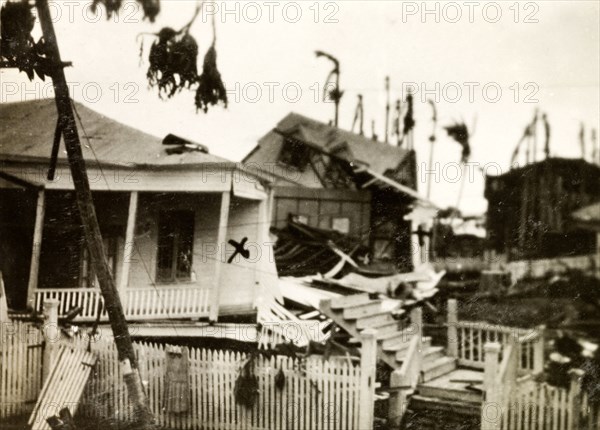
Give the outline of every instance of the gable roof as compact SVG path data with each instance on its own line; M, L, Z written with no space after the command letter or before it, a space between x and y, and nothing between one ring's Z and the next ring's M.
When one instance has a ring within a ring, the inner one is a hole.
M197 151L168 155L165 149L170 148L162 144L162 139L125 125L107 117L77 102L73 102L77 112L81 118L81 125L76 119L85 160L95 160L94 153L100 163L108 165L145 166L191 166L216 163L234 165L234 163L217 156ZM57 114L54 98L21 102L0 104L0 161L16 160L38 160L49 159L57 120ZM63 141L59 153L59 161L67 160ZM89 146L82 129L82 124L93 148L93 152Z
M303 141L307 142L330 154L334 154L349 161L365 164L373 171L379 174L384 174L390 170L396 169L411 151L382 142L375 141L367 137L326 124L295 113L290 113L278 123L276 129L281 132L293 134ZM257 146L244 158L244 162L251 162L259 165L277 162L284 139L281 135L272 130L260 140Z

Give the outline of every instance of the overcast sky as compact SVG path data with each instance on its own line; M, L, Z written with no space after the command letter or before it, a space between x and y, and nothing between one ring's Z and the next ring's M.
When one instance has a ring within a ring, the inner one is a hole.
M140 67L138 32L156 32L164 26L182 28L195 10L194 0L162 0L162 12L154 24L142 20L141 11L133 4L127 4L119 16L107 22L104 9L98 18L89 11L89 2L63 1L54 4L55 25L63 58L75 66L66 70L74 98L99 112L159 137L171 132L207 145L213 153L238 161L288 112L294 111L325 122L333 118L333 105L321 102L318 94L331 67L327 60L314 58L317 48L335 55L341 61L343 98L340 113L340 127L350 129L358 92L364 96L366 134L371 135L371 120L375 120L377 134L383 135L385 106L384 77L390 75L393 101L414 83L417 89L415 110L416 122L415 142L420 166L425 167L430 151L431 109L425 100L437 98L438 124L434 161L440 163L432 197L441 205L455 205L459 188L456 165L460 158L460 147L448 138L441 127L462 119L473 131L471 161L494 171L496 165L506 170L513 150L536 107L547 114L552 127L551 152L555 156L576 157L581 154L578 138L580 123L585 123L588 143L591 128L599 128L599 1L483 2L402 2L398 1L276 2L216 2L204 12L216 11L218 65L229 92L230 107L196 113L192 92L183 92L169 100L159 100L155 90L148 89L146 78L147 60ZM14 71L2 70L2 102L52 96L44 82L30 83ZM468 178L460 208L469 213L484 213L486 206L481 172L473 168L474 178ZM199 67L212 38L207 12L194 23L191 33L200 44ZM424 194L425 182L418 185ZM146 38L146 50L152 39Z

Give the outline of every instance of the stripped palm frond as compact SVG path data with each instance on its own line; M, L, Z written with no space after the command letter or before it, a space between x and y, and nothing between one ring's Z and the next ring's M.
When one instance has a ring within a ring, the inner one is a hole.
M221 101L226 109L228 101L225 87L222 80L221 75L217 67L216 36L216 30L215 15L212 16L213 36L213 41L211 46L204 57L202 74L199 78L199 85L197 90L195 99L197 109L202 109L206 114L209 105L215 106Z
M449 136L462 146L462 152L461 161L466 162L470 156L471 150L469 140L469 132L467 127L464 122L460 122L449 126L444 127Z

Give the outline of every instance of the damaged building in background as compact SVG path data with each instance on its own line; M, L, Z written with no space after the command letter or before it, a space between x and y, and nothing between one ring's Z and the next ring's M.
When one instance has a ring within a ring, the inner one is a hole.
M596 252L596 234L582 228L573 222L571 214L577 210L600 200L600 167L583 159L549 158L520 167L498 176L488 176L486 180L485 195L488 201L487 228L490 248L510 261L515 260L554 258L592 254Z
M425 235L417 233L417 223L404 218L419 204L435 207L416 192L416 156L414 151L374 140L291 112L278 123L276 127L259 140L258 144L243 160L250 167L266 170L274 174L274 203L272 211L273 226L284 240L291 240L298 228L287 223L305 224L307 229L332 230L355 239L354 244L345 249L366 265L383 272L397 271L407 272L428 258L414 248L419 242L423 244ZM290 274L302 274L303 270L293 270L285 259L279 258L278 271ZM312 273L308 266L304 273Z

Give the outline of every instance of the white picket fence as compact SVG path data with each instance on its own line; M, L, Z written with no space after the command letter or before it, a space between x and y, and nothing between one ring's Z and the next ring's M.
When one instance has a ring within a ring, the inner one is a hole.
M600 430L600 407L588 405L587 396L583 393L577 403L572 397L572 393L567 389L533 381L528 381L519 384L507 406L502 412L502 430ZM580 415L576 421L570 418L571 413Z
M43 338L39 329L28 323L20 322L3 322L0 326L0 419L26 414L32 410L42 385L42 374Z
M524 339L513 339L501 349L500 343L488 343L485 348L486 364L484 371L484 402L482 406L481 430L600 430L600 405L590 403L586 394L582 389L583 370L575 369L570 370L570 384L568 389L553 386L538 380L538 375L532 372L519 377L520 358L518 346ZM503 355L502 360L497 362L501 351Z
M358 429L359 412L360 368L345 359L336 359L324 361L320 358L297 359L284 356L257 356L254 362L254 373L258 380L258 397L253 407L249 408L236 403L234 392L235 383L248 356L238 352L191 348L182 350L188 352L189 374L189 398L187 411L181 412L169 412L167 403L166 346L139 342L135 347L138 357L141 376L146 386L150 405L159 424L167 428L180 430L189 429L334 429L345 430ZM125 422L133 419L132 410L129 406L114 344L101 341L90 345L99 358L96 367L84 394L84 398L79 410L88 419L108 419ZM284 373L285 383L281 389L276 388L275 379L280 369ZM87 346L86 342L79 340L81 348Z

